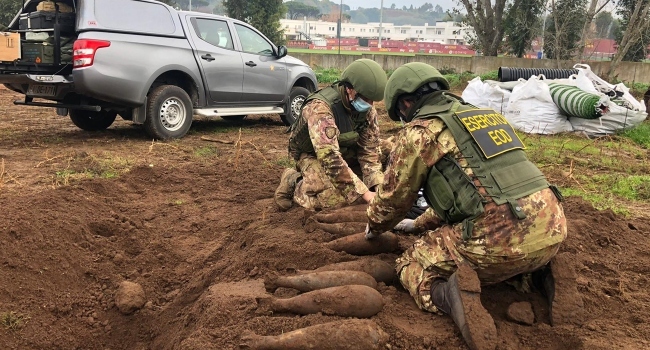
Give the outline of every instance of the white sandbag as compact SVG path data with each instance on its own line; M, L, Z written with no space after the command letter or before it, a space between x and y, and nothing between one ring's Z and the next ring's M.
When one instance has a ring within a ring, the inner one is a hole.
M503 114L508 105L511 93L511 91L505 90L498 86L490 86L489 84L485 84L489 86L489 89L487 97L488 98L489 108L493 109L499 113Z
M478 107L488 107L489 103L488 99L486 97L485 88L486 88L485 84L481 80L481 78L477 76L468 82L467 87L463 91L461 95L464 101Z
M586 92L597 94L602 94L602 92L598 91L595 86L591 79L588 78L586 74L586 70L582 69L579 69L577 75L574 75L575 77L576 86L582 90Z
M588 136L600 136L613 134L619 131L635 127L641 123L646 119L647 115L645 112L631 110L621 106L610 104L609 111L599 118L597 119L569 118L569 120L574 130L574 131L586 134Z
M572 67L579 71L579 76L582 74L591 81L596 90L609 96L613 101L619 105L634 111L646 112L646 107L644 103L636 99L629 93L629 89L622 83L614 85L609 83L596 75L587 64L577 64ZM586 91L581 85L580 88Z
M504 90L506 90L512 92L513 88L516 86L521 84L523 82L517 81L501 82L493 80L485 80L485 84L486 83L491 86L497 86Z
M522 84L515 87L510 96L509 102L504 115L514 128L527 133L544 134L552 134L564 132L570 132L574 130L566 116L562 115L558 107L556 106L551 97L548 84L544 82L538 77L533 76Z
M503 114L508 104L510 94L510 91L505 90L498 86L492 85L481 81L480 77L476 77L470 81L461 96L466 101L478 107L489 108L493 109L498 112Z
M541 81L548 84L552 83L556 84L572 86L577 86L576 82L576 78L575 75L571 75L569 78L553 79L547 79L544 75L540 75L538 76L540 80Z

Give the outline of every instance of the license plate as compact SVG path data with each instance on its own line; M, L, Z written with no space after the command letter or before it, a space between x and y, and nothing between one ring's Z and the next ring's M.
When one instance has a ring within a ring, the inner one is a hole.
M45 96L52 97L56 95L56 86L52 85L30 85L27 91L27 95L34 96Z

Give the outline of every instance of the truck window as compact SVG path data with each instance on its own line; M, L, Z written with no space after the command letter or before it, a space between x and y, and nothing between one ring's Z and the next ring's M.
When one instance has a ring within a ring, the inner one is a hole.
M157 34L173 34L176 29L171 15L169 11L164 5L148 2L144 2L128 0L95 0L95 17L98 23L103 27L110 29Z
M234 48L231 34L227 24L225 21L197 18L192 18L191 22L197 35L203 40L215 46L231 50Z
M239 24L235 24L236 31L239 37L242 47L242 51L250 53L265 55L273 55L273 50L272 45L262 36L248 27Z

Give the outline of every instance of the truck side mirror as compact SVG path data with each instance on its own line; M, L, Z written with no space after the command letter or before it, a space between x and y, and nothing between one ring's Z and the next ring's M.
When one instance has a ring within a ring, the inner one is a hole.
M288 52L287 47L283 45L278 47L277 56L277 58L281 58L286 56Z

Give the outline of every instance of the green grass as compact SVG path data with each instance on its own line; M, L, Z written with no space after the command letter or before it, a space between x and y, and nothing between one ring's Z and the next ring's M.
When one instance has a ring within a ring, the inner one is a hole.
M647 149L650 149L650 122L646 121L647 122L641 124L634 128L626 130L619 134L624 137L628 138L633 141L637 144Z
M204 146L194 150L194 155L198 157L208 158L209 157L214 157L218 156L219 152L218 148L217 148L213 146Z
M395 52L369 51L351 51L341 50L340 54L343 55L361 56L363 54L393 55L394 56L408 56L413 57L416 55L443 56L468 57L472 55L448 54L439 54L417 53ZM339 54L339 52L339 50L323 50L311 49L289 48L289 54L294 53L306 53L329 54Z
M439 70L447 80L449 82L451 90L462 90L466 86L467 82L478 76L470 72L457 73L454 68L440 67ZM328 68L316 67L314 70L319 83L330 84L338 80L342 71L336 68ZM480 75L482 80L496 80L499 72L495 70L484 74ZM388 70L386 71L388 78L395 71L393 70Z
M72 181L96 178L109 179L114 179L129 171L134 162L132 159L118 156L106 152L99 155L93 155L75 156L68 158L65 162L65 168L56 170L53 181L55 185L69 185Z
M604 210L608 209L619 215L628 216L632 213L624 206L619 205L613 196L607 193L601 194L592 192L588 192L575 188L566 188L562 187L560 189L564 197L573 196L577 196L581 197L586 201L592 204L593 207L599 210Z
M6 329L14 331L19 329L23 327L25 323L30 319L27 316L11 311L7 312L0 313L0 324Z
M622 215L632 215L630 207L650 207L650 162L648 150L632 138L623 135L590 139L571 134L545 135L518 134L526 146L528 157L542 169L552 183L558 184L565 196L580 196L598 209L610 209ZM641 134L647 136L649 132L644 127L634 132L636 128L629 131L634 135Z
M334 68L330 68L326 69L324 68L316 67L315 71L318 82L321 83L329 84L333 83L338 80L341 74L341 70Z
M277 158L274 162L275 164L280 166L284 168L294 168L296 164L294 159L290 157L280 157L282 158Z

